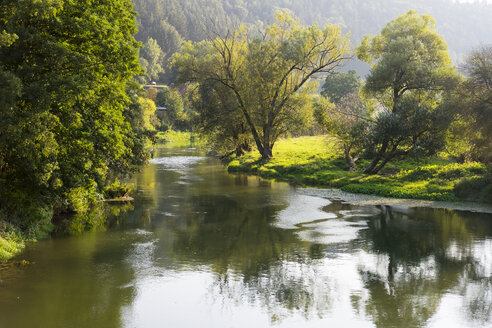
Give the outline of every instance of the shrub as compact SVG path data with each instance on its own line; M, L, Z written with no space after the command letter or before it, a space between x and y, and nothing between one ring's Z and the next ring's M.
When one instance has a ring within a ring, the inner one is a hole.
M476 201L483 202L492 203L492 180L489 174L489 176L476 177L468 178L461 180L454 188L454 192L459 198L472 201Z

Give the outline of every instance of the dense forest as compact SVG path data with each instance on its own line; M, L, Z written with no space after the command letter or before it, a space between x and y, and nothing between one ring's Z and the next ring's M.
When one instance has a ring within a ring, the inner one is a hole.
M243 0L134 0L135 9L138 13L139 32L136 39L145 43L150 38L156 40L166 59L179 48L180 40L200 41L207 38L207 33L215 29L223 29L231 24L244 23L253 25L259 29L273 22L275 10L287 8L306 25L316 23L322 26L328 23L339 25L344 33L350 33L352 44L357 45L366 34L375 34L389 21L409 10L416 10L422 14L430 14L435 18L438 30L448 44L451 57L455 62L461 61L471 49L492 42L492 36L489 28L492 24L492 5L485 2L463 3L441 0L394 1L390 0L378 1L339 0L326 1L322 0L278 0L266 1ZM368 67L358 63L350 64L364 74L368 72ZM168 74L164 81L168 82L173 79L173 74Z
M127 0L93 3L89 1L20 1L0 1L0 235L12 237L20 230L24 238L31 239L47 236L53 226L51 220L55 214L86 211L119 188L118 178L130 174L151 156L145 145L152 139L154 104L141 97L143 91L133 78L141 71L138 60L138 43L134 38L137 28L131 1ZM0 258L5 256L5 250L0 236Z

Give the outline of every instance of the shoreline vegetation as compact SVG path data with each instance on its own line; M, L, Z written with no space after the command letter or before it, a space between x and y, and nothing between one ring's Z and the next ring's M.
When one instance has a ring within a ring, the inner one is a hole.
M158 132L156 136L158 142L153 146L165 144L166 146L173 147L203 147L207 145L206 140L202 137L200 137L195 134L191 132L183 131L176 131L171 129L164 132Z
M470 201L482 203L492 203L492 185L490 178L492 168L482 163L469 163L459 164L440 156L425 158L408 158L388 164L386 168L376 175L370 175L362 173L365 161L361 159L355 171L349 172L345 159L340 157L339 147L335 138L326 136L311 136L283 139L279 140L274 150L274 157L268 161L263 161L257 151L251 151L238 158L232 157L228 159L227 168L230 173L244 173L256 175L266 179L272 179L289 182L296 185L305 186L336 188L346 192L381 196L395 198L402 198L449 202Z
M24 249L27 242L34 242L38 239L42 239L42 237L32 238L27 237L18 227L7 223L0 220L0 263L3 263L17 255ZM160 144L164 144L170 147L188 147L192 146L201 147L207 143L202 139L196 138L193 133L189 132L175 131L171 129L165 132L157 132L157 143L149 147L154 147ZM131 185L121 184L117 178L112 184L105 188L100 203L113 204L130 204L134 199L129 195L134 187ZM86 230L85 225L95 225L90 222L93 217L97 217L97 215L92 215L89 210L80 212L72 213L74 216L74 221L80 221L80 216L88 218L82 220L82 230ZM97 212L98 206L94 206Z

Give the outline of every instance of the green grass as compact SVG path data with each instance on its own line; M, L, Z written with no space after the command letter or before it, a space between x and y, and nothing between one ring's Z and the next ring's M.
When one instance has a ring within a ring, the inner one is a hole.
M358 171L348 173L346 161L340 157L341 153L335 139L328 136L315 136L279 140L274 147L273 158L267 162L262 161L256 151L250 152L239 158L233 158L228 165L229 172L244 172L257 175L264 178L280 180L302 185L321 186L339 188L348 192L371 194L390 197L449 201L470 200L481 202L492 202L492 182L486 166L480 163L457 164L440 157L401 160L390 163L377 175L366 175L359 171L369 162L361 160L358 163Z
M21 251L24 247L24 241L19 233L15 231L10 229L9 230L1 229L4 231L0 231L0 263L4 262L14 256Z
M175 147L190 147L188 146L200 147L204 146L207 142L203 139L198 137L199 136L190 132L185 132L169 130L165 132L157 132L157 143L164 143L170 146Z

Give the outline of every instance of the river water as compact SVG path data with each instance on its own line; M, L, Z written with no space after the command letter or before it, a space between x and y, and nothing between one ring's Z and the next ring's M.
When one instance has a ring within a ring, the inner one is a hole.
M66 226L52 238L31 244L10 265L0 269L0 327L284 327L492 327L492 215L441 209L351 205L314 196L286 184L264 181L254 177L229 175L216 159L204 157L196 150L159 148L152 163L132 179L136 187L133 205L113 205L96 215L91 225L80 227L76 219L62 221ZM92 230L80 234L81 229Z

